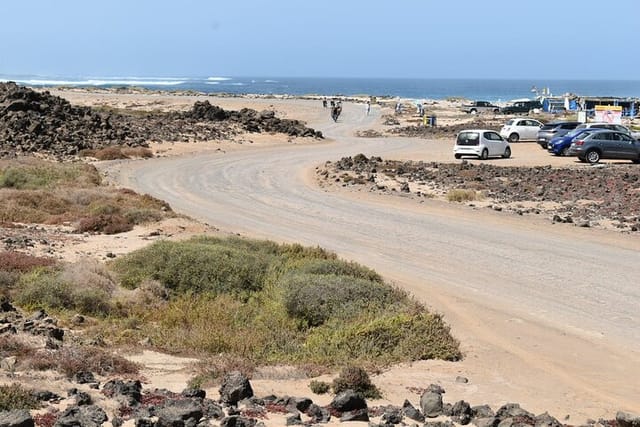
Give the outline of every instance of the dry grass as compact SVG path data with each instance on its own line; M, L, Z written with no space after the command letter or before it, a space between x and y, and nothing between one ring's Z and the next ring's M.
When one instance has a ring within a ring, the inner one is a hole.
M479 200L483 199L483 195L477 191L472 189L453 189L448 191L446 197L448 201L453 202L466 202Z
M46 350L40 351L32 356L27 362L28 366L32 369L37 370L45 370L52 369L65 375L70 378L76 373L82 371L89 371L102 376L115 375L138 375L140 366L139 365L109 351L98 347L66 346L59 350Z
M10 272L19 272L24 273L40 267L54 266L57 262L54 258L38 257L15 251L0 251L0 270Z
M115 160L122 159L145 158L150 158L154 156L150 149L142 147L132 147L110 146L99 149L89 149L81 151L80 155L84 157L91 157L100 160Z
M141 195L129 190L100 187L100 177L94 166L72 163L60 164L31 161L0 167L0 223L20 222L25 223L62 224L68 223L75 224L77 232L89 232L113 234L131 230L134 225L157 221L174 215L168 204L149 195Z

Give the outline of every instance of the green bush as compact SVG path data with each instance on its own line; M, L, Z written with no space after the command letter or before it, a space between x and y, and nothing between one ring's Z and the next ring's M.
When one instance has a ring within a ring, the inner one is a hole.
M63 272L52 269L38 269L21 276L17 284L14 300L17 305L30 309L40 308L59 311L64 310L73 310L86 315L108 315L112 309L110 292L108 290L92 286L89 282L73 283L63 277Z
M41 403L35 398L31 390L27 389L17 383L9 385L0 385L0 412L4 411L37 409L41 407Z
M96 168L90 165L75 163L58 163L27 161L17 165L9 165L5 167L0 167L0 188L10 188L22 190L27 189L38 189L49 188L56 185L69 185L73 186L88 185L94 186L100 184L101 180L100 176Z
M298 272L307 274L348 276L352 277L381 283L383 281L381 276L373 270L359 264L338 259L324 259L313 258L298 260L290 265L289 268Z
M309 383L309 387L311 391L315 394L324 394L328 393L331 388L331 384L323 381L313 380Z
M332 384L333 392L336 394L346 390L352 390L362 394L365 398L372 399L380 399L382 396L379 390L371 381L369 376L365 370L359 367L353 366L347 366L342 369L338 377L334 379Z
M305 274L298 274L294 273L283 276L280 284L284 291L284 304L288 314L303 321L309 326L319 326L331 318L349 319L358 316L362 310L372 308L376 309L393 303L394 290L389 286L381 283L347 276Z
M425 360L430 359L459 360L462 356L459 349L459 343L451 336L449 328L439 315L435 315L423 312L380 315L369 315L358 321L353 321L346 325L342 322L332 322L312 330L308 336L304 346L308 358L318 363L352 363L356 361L367 363L374 361L385 364L395 363L406 360Z
M122 284L129 288L136 288L145 279L157 280L169 289L178 293L190 292L237 293L256 291L261 288L265 272L268 266L268 260L251 252L201 240L196 239L191 241L177 242L159 242L115 260L114 268L120 275Z

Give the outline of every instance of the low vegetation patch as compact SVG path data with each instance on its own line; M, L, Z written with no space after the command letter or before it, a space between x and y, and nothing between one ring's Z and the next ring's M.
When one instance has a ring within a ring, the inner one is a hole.
M77 232L87 232L113 234L130 230L136 225L159 220L174 215L169 206L164 202L147 195L140 195L130 190L108 188L101 185L100 175L94 166L82 163L56 163L33 159L23 159L11 161L0 161L0 223L28 223L61 224L68 223L75 224Z
M475 190L471 189L452 189L447 192L446 197L448 201L453 202L463 202L474 201L482 199L482 195Z
M243 366L278 363L317 366L343 366L352 362L371 367L405 361L432 358L455 360L461 357L458 345L440 316L432 314L405 293L385 283L377 273L363 266L338 259L335 255L322 249L235 238L198 237L182 242L159 242L113 261L108 266L116 273L117 281L138 296L118 302L118 309L109 318L109 324L103 332L125 344L147 339L156 347L165 351L217 355L243 360ZM209 381L223 373L216 367L204 370L194 381L198 383ZM143 289L153 283L153 292ZM148 302L141 305L140 298Z
M99 149L90 149L82 150L79 154L83 157L91 157L100 160L116 160L121 159L144 158L150 158L154 156L150 149L143 147L132 147L110 146Z
M29 367L36 370L44 370L53 369L65 375L70 378L75 374L79 372L92 372L96 374L104 376L115 375L137 375L139 372L139 365L102 348L90 346L66 346L59 350L52 350L42 351L32 356L28 359Z
M35 398L31 390L25 388L21 385L17 383L9 385L0 385L0 412L4 411L37 409L41 407L41 403Z
M377 387L372 383L369 376L365 370L360 367L354 366L345 366L340 372L339 376L335 378L332 384L333 392L336 394L349 389L362 394L366 399L378 399L382 397L381 393Z

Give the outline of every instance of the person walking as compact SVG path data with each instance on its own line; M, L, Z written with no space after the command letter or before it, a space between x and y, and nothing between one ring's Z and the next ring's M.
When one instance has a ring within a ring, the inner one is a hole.
M370 112L371 109L371 105L370 100L367 100L366 103L366 115L368 116Z

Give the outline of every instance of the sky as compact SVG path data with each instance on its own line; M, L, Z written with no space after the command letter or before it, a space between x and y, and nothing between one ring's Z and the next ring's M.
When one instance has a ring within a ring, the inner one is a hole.
M593 79L640 80L640 0L597 1L593 0L420 0L179 0L3 0L1 6L3 20L0 30L0 75L77 76L201 77L214 76L404 78Z

